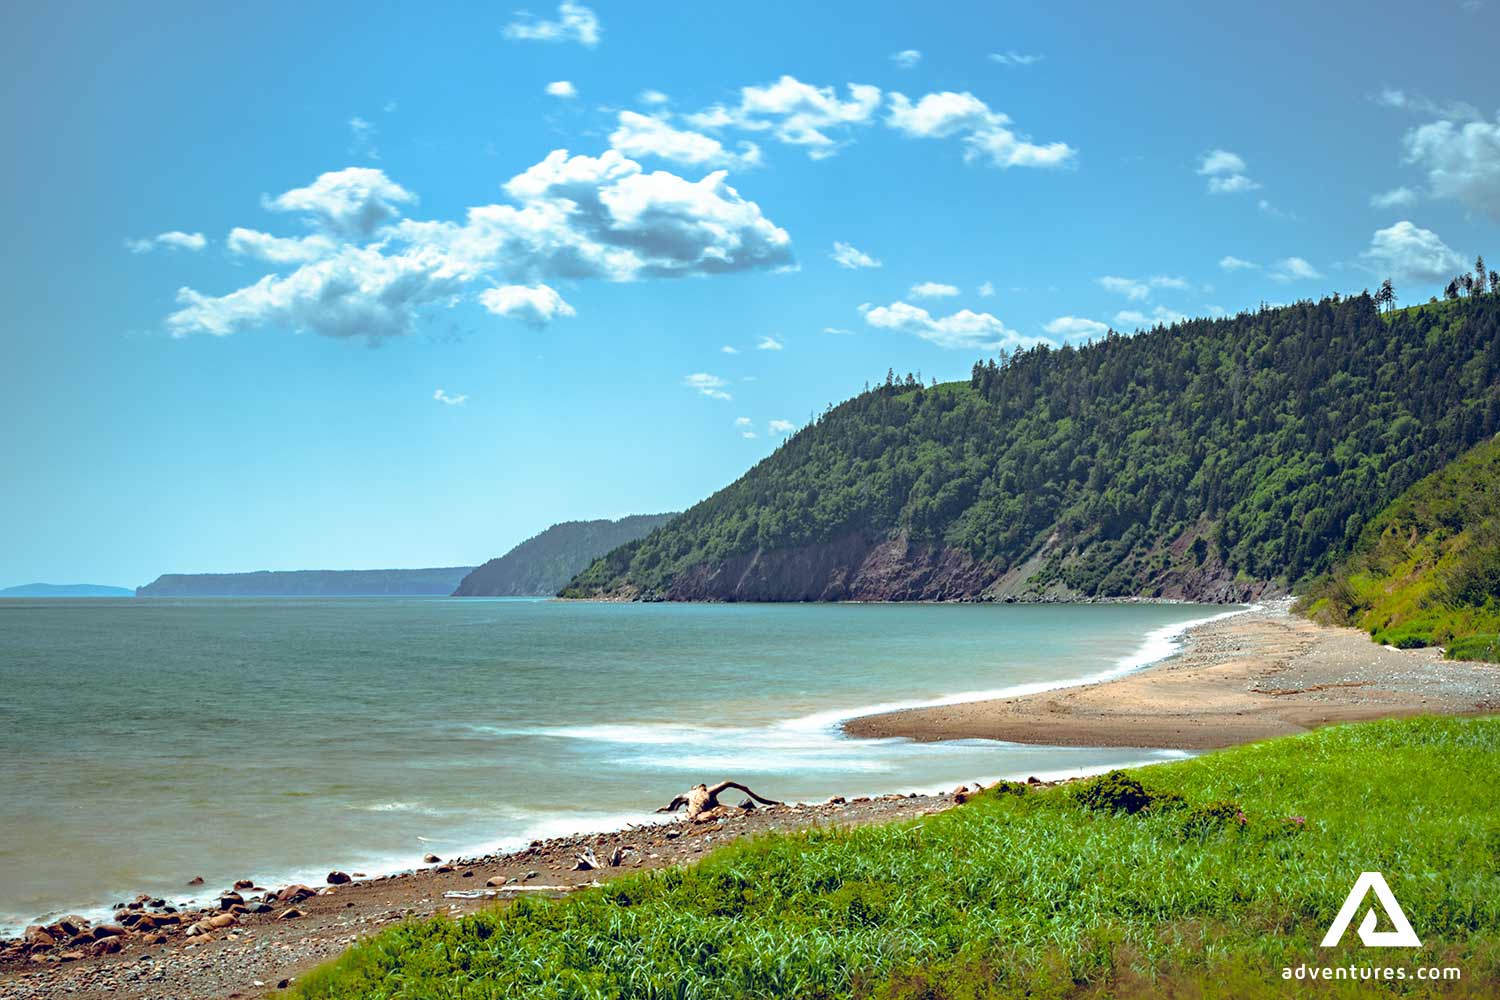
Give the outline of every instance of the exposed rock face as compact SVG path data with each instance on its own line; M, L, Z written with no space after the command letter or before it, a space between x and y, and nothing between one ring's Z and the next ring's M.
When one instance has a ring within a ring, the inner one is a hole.
M645 596L674 601L1057 601L1076 599L1079 595L1058 584L1038 587L1033 579L1045 563L1046 552L1007 572L951 547L913 542L903 536L874 540L852 533L830 543L769 551L759 550L715 563L701 563L676 576L664 594ZM1269 581L1237 580L1220 565L1208 564L1145 582L1138 592L1141 597L1222 603L1246 602L1279 593L1284 589ZM616 599L636 599L642 595L618 592Z

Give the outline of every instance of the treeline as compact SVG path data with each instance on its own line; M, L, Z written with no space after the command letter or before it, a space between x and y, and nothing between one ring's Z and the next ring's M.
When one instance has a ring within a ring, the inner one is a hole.
M1374 296L1362 294L1177 324L1125 337L1113 333L1088 347L1038 347L975 364L969 382L929 386L895 377L824 413L747 474L647 537L598 561L569 586L571 595L621 591L665 596L676 573L744 553L823 543L852 532L872 537L903 533L911 539L951 547L1003 574L1040 555L1031 587L1063 586L1084 595L1152 594L1175 575L1211 571L1223 577L1293 582L1325 570L1353 544L1365 522L1408 487L1500 427L1500 295L1478 295L1381 314Z

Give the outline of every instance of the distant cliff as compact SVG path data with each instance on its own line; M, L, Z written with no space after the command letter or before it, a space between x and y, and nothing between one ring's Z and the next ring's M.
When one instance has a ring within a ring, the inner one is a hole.
M270 571L223 574L164 574L151 583L136 590L137 597L305 597L384 596L447 596L472 567L445 567L413 569Z
M33 583L0 589L0 598L58 598L131 597L135 593L127 588L102 585L78 584L65 585L41 583Z
M501 557L491 560L469 573L453 592L453 596L550 596L556 594L570 579L606 553L620 546L637 540L669 522L676 513L634 515L615 520L570 521L557 524L521 543Z

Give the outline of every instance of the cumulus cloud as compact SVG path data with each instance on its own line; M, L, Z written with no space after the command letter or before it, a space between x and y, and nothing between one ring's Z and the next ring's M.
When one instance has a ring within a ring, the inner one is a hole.
M609 136L611 147L628 157L639 158L654 156L670 161L698 167L736 167L743 168L759 166L762 152L754 142L741 142L739 152L730 151L718 140L698 132L676 129L660 117L647 115L627 110L618 114L618 127Z
M1140 301L1148 298L1154 289L1187 290L1190 286L1184 278L1173 276L1161 275L1140 279L1108 275L1096 279L1097 283L1107 291L1125 296L1132 301Z
M912 286L909 293L915 298L935 298L951 297L959 295L959 290L956 286L931 281L927 281Z
M560 80L548 83L545 88L545 93L550 96L566 99L576 98L578 92L573 83L567 80Z
M1415 226L1412 222L1404 220L1374 233L1369 247L1361 255L1362 264L1371 272L1399 280L1433 283L1446 281L1456 273L1467 269L1467 262L1433 231Z
M981 297L993 297L995 294L995 289L992 282L986 280L978 287L978 295Z
M752 425L752 419L746 416L740 416L735 419L734 424L739 427L748 427Z
M925 309L898 300L889 306L861 307L866 321L870 326L911 334L947 349L993 350L1002 346L1034 342L1009 329L994 315L963 310L945 317L934 317Z
M507 38L514 40L553 42L576 42L587 47L594 47L599 43L602 32L598 18L591 9L583 5L566 1L559 5L556 20L543 19L524 11L518 12L517 20L505 25L504 33Z
M780 341L770 336L764 336L756 346L756 350L769 351L780 351L784 349L784 344Z
M334 252L338 246L333 240L321 234L312 234L301 237L278 237L264 232L236 226L231 231L226 241L227 248L234 254L253 257L274 264L299 264L319 259Z
M911 69L918 65L922 58L922 54L919 50L907 49L892 54L890 58L899 69Z
M946 91L926 95L914 102L902 93L891 93L887 126L907 137L940 139L959 136L965 148L965 161L984 161L996 167L1057 167L1071 163L1077 151L1063 141L1039 145L1016 133L1009 126L1013 123L1007 115L994 111L983 101L971 93Z
M769 432L773 435L782 435L789 434L795 430L795 424L789 421L782 419L774 419L769 422L768 426Z
M302 212L322 238L344 241L285 275L272 274L227 295L212 297L184 287L178 294L179 309L167 319L170 332L224 335L246 328L269 327L305 330L329 336L399 336L413 331L420 310L459 303L482 278L503 285L482 294L481 302L493 312L536 324L573 312L546 283L547 279L623 281L783 268L792 262L789 236L728 185L721 170L694 182L666 171L648 172L613 149L596 158L557 151L503 185L513 203L472 207L463 222L394 220L396 204L416 199L378 171L355 168L324 175L312 185L265 201L272 210ZM246 249L290 253L289 244L272 244L250 237L241 239ZM381 240L365 245L362 240L378 231ZM325 246L302 244L308 254Z
M1302 257L1292 256L1277 261L1270 270L1271 277L1275 280L1283 282L1319 279L1324 276Z
M323 173L309 186L290 190L276 197L263 199L264 207L272 211L302 213L310 225L332 236L350 240L363 240L371 237L382 227L397 219L401 213L400 205L414 203L416 196L391 180L380 169L349 167L342 170Z
M531 285L507 285L484 290L478 297L480 304L487 310L496 315L520 320L534 327L542 327L559 317L571 317L576 315L574 308L564 300L556 290L544 284Z
M127 240L125 245L132 254L143 254L159 249L194 252L202 251L208 244L202 233L188 233L174 230L161 233L151 237Z
M1244 192L1258 189L1262 186L1248 176L1246 163L1242 157L1235 153L1222 149L1214 149L1201 156L1197 173L1207 178L1208 192L1216 194L1227 194Z
M1225 255L1219 262L1219 267L1228 271L1259 269L1260 265L1254 262L1230 255Z
M725 345L720 348L722 354L733 355L740 353L738 349L730 345Z
M1500 117L1493 122L1476 120L1461 124L1448 120L1440 120L1412 129L1404 138L1406 161L1426 171L1429 191L1434 197L1452 198L1500 222Z
M1089 338L1103 335L1109 328L1107 324L1095 320L1068 315L1056 318L1045 324L1044 329L1048 334L1065 339L1078 337Z
M835 241L831 255L834 261L842 267L850 269L873 268L878 268L883 266L881 261L847 243Z
M642 91L638 96L641 103L651 106L658 106L667 104L670 100L668 95L658 90L650 89Z
M698 128L714 130L732 126L749 131L765 132L785 144L805 147L812 158L821 159L834 155L841 144L840 138L851 127L869 122L881 103L881 90L877 86L847 84L848 100L841 100L833 87L807 84L789 75L783 75L775 83L741 88L738 106L715 105L699 113L687 116L688 123Z
M1035 54L1024 54L1011 50L1002 53L998 52L991 52L988 57L991 61L1007 66L1024 67L1033 65L1043 59L1043 55Z
M1400 186L1385 192L1374 194L1370 200L1370 206L1380 209L1407 207L1415 204L1418 198L1417 192L1408 187Z
M685 376L683 384L706 397L728 401L733 398L724 388L728 383L723 378L707 373L696 373Z
M455 406L464 404L469 397L465 394L450 394L441 388L437 388L432 398L435 400L450 406Z

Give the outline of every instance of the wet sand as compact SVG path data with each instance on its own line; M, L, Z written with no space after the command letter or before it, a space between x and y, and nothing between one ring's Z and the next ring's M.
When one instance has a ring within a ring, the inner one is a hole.
M1445 661L1432 649L1402 651L1376 645L1360 630L1324 627L1290 614L1288 601L1280 600L1253 611L1197 626L1187 633L1184 651L1156 665L1118 679L1018 697L898 711L850 720L844 727L849 736L900 737L916 740L988 739L1053 746L1140 747L1204 750L1305 731L1326 724L1435 713L1472 714L1500 711L1500 665Z

